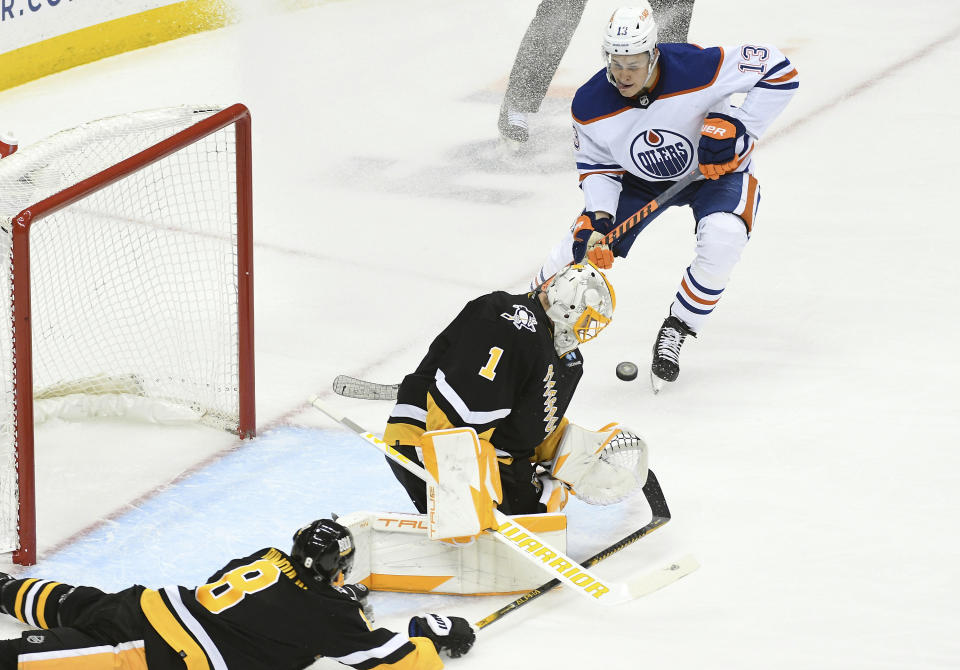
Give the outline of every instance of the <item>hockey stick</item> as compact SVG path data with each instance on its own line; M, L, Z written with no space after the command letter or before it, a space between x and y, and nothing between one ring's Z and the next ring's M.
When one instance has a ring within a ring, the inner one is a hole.
M683 190L696 181L704 177L698 168L683 177L659 195L653 199L605 235L600 244L609 245L618 240L625 234L656 211L661 208Z
M660 485L653 471L649 469L647 480L642 490L653 514L651 521L644 526L580 563L585 567L591 567L637 541L670 521L671 515ZM524 594L473 624L478 631L560 585L560 580L553 579ZM650 584L650 592L667 585L692 571L674 563L650 575L653 579Z
M369 400L397 400L399 384L386 385L363 380L344 375L338 375L333 382L333 389L336 394L346 397Z
M509 517L498 510L494 510L494 516L499 526L492 530L494 537L531 562L553 575L581 596L611 605L623 603L646 594L670 582L660 583L662 570L636 577L626 582L612 582L603 580L528 530L514 523ZM316 395L310 399L312 405L342 425L350 429L393 461L431 486L437 485L425 469L348 418L335 411L320 400ZM692 556L686 556L666 569L675 572L677 578L695 570L699 565Z

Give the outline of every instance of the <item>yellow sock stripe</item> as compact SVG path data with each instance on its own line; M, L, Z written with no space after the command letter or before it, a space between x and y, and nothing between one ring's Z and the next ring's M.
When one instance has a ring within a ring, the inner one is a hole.
M36 609L36 620L39 626L45 629L49 628L46 622L44 612L45 604L48 597L55 587L61 584L57 582L50 582L43 587L37 600Z
M14 608L13 616L24 623L28 623L25 618L22 609L24 599L31 586L39 580L34 578L24 580L19 589L17 595Z
M159 592L146 588L141 595L140 606L150 624L172 649L180 654L188 670L209 670L210 666L205 653L202 649L165 604Z

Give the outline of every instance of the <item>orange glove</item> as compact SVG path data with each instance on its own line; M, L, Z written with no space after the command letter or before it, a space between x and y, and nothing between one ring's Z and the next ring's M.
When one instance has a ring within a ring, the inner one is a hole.
M601 269L607 269L612 267L614 255L612 251L607 245L602 243L604 235L613 229L614 225L611 219L605 216L598 217L594 212L585 212L579 216L574 225L572 251L574 263L581 263L585 258Z
M702 127L698 150L699 168L702 174L707 178L713 180L717 179L724 174L735 171L740 164L737 148L746 132L744 125L739 119L719 113L707 114Z
M612 267L614 259L613 251L605 244L598 244L587 251L587 259L599 269L608 269Z

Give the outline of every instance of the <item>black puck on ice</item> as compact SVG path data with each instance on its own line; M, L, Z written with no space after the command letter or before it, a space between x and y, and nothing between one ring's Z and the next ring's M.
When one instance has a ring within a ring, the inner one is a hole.
M616 368L616 374L619 379L626 381L631 381L637 378L638 372L638 368L636 364L628 361L625 361L618 364Z

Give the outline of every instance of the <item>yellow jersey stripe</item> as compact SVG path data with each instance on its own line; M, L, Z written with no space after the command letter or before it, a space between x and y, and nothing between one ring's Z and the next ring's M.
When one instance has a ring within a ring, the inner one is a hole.
M140 606L150 624L167 643L173 649L180 654L188 670L210 670L210 665L204 652L200 646L187 631L166 605L159 592L149 589L145 589L140 598Z

